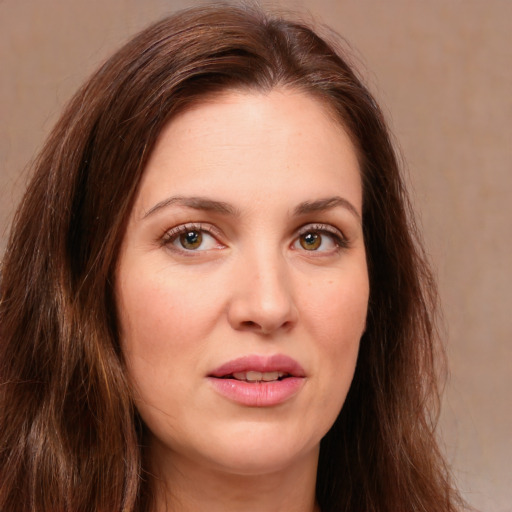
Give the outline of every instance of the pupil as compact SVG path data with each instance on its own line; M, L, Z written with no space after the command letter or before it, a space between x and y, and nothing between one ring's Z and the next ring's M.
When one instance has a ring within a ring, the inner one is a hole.
M321 237L318 233L311 232L303 234L300 239L300 243L304 249L309 250L309 251L318 249L321 244Z
M304 237L304 239L307 245L314 245L319 235L311 233L307 233Z
M201 245L202 241L202 235L200 231L194 230L196 231L190 231L183 233L180 237L180 241L182 246L187 249L193 249L197 248Z
M194 244L198 241L199 235L197 232L193 231L186 233L186 242L189 244Z

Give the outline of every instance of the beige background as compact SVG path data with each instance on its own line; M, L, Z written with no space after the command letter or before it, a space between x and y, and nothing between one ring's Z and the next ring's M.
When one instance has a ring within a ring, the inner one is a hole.
M307 11L328 22L351 42L372 90L383 104L408 165L415 200L424 227L425 237L440 280L452 376L447 389L442 421L445 445L465 496L477 508L489 512L512 511L512 386L511 271L512 235L512 0L387 0L288 0L280 3ZM81 82L118 45L148 23L177 8L198 3L191 0L0 0L0 253L5 245L5 230L26 181L26 166L56 119L64 103Z

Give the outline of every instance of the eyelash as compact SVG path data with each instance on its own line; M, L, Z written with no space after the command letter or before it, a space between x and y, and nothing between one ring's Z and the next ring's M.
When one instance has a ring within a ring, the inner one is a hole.
M188 232L194 231L208 234L217 240L220 238L220 233L213 226L206 224L193 224L185 224L177 226L165 232L161 238L161 245L169 247L176 251L189 255L197 251L189 250L184 248L172 247L172 244L177 240L179 236ZM219 244L223 244L220 241Z
M180 235L193 231L200 232L208 234L217 240L221 237L219 231L209 224L192 223L177 226L165 232L161 238L161 245L169 248L177 252L191 256L194 256L196 252L204 252L172 246ZM309 233L313 233L330 236L336 246L336 250L341 250L349 247L349 241L341 231L332 226L324 224L307 224L298 229L296 237L293 242L294 243L303 236ZM319 252L324 252L315 250L309 251L305 249L303 251L312 253ZM223 245L221 241L219 245Z
M308 224L298 229L297 238L299 238L309 233L317 233L321 235L326 235L330 236L333 240L336 246L337 250L346 249L349 247L349 241L345 235L338 229L330 225L324 224ZM313 252L318 252L316 251L310 251Z

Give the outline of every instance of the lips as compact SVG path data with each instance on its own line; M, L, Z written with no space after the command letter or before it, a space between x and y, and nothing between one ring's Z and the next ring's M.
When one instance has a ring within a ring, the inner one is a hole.
M280 380L289 376L289 374L283 372L277 371L269 372L247 371L249 372L240 372L232 374L228 378L233 378L237 380L251 382L268 382Z
M254 407L268 407L280 404L290 399L301 389L305 379L305 371L299 363L288 356L278 354L271 356L261 356L255 355L245 356L228 362L213 370L208 378L214 389L224 397L239 404Z
M224 378L238 374L256 372L263 374L276 372L295 377L305 377L305 372L301 365L291 357L281 354L269 356L262 356L254 355L244 356L228 362L219 367L211 372L210 376L217 378Z

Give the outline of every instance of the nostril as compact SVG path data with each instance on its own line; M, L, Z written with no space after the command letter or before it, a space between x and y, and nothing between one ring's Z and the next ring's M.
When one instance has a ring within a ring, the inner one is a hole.
M257 323L253 321L243 321L241 325L246 328L248 328L253 329L258 327Z

